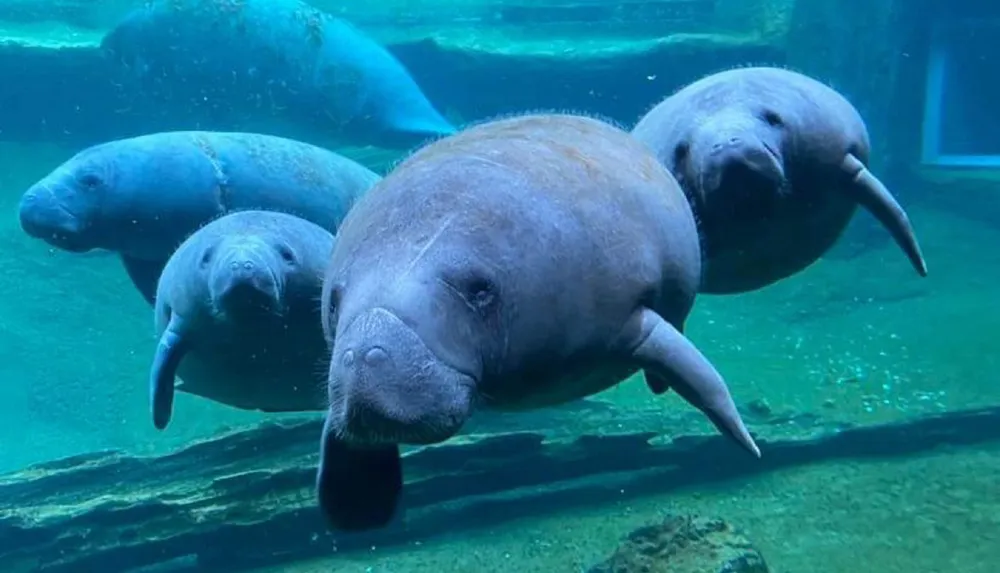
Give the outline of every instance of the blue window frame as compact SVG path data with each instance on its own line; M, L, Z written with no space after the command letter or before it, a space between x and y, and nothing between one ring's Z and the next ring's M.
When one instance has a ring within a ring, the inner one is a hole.
M997 47L1000 36L1000 20L966 20L938 23L933 30L926 75L925 104L922 131L922 161L925 165L1000 168L1000 73L1000 51Z

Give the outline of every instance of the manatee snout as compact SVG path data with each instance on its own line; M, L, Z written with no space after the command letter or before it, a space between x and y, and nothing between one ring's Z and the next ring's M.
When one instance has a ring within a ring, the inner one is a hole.
M228 245L216 256L210 271L210 291L214 308L219 312L232 315L266 312L280 315L284 312L282 275L276 265L285 264L273 251L273 249L262 243L249 243L244 245Z
M744 189L749 196L748 199L758 202L776 190L785 188L786 175L778 146L755 134L729 135L720 140L714 140L704 154L699 171L703 176L702 189L709 193L723 188Z
M19 220L23 231L31 237L42 240L58 248L72 252L81 253L91 250L92 246L84 241L82 235L88 229L83 218L73 213L59 198L50 185L36 184L22 196L19 206Z
M377 445L400 443L419 445L444 441L457 433L471 414L475 382L471 375L464 373L445 363L430 350L415 331L392 312L383 308L375 308L361 314L342 332L338 332L331 360L329 373L330 423L332 431L346 441L354 444Z

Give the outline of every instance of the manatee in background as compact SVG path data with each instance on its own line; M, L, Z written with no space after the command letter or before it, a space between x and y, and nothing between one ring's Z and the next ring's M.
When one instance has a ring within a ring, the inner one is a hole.
M353 203L378 180L379 176L354 161L324 149L296 141L262 134L188 131L158 133L100 144L83 150L28 189L20 201L19 220L24 232L59 249L79 253L102 248L119 254L137 290L152 305L160 273L172 253L187 236L210 221L231 211L259 209L292 213L334 233Z
M529 115L482 124L426 146L398 166L357 203L340 229L323 285L323 326L332 351L328 373L330 406L323 435L316 487L320 506L333 527L345 530L375 529L392 521L403 486L399 444L431 444L454 436L477 408L504 411L528 410L570 402L607 389L641 369L651 390L658 395L670 388L707 415L717 428L754 455L760 455L720 374L681 332L697 291L701 267L699 240L691 209L675 180L646 147L619 129L597 120L571 115Z
M183 380L176 389L239 408L272 412L324 410L327 405L322 379L322 362L328 355L320 318L319 300L323 276L334 242L333 234L314 224L287 214L263 211L241 211L218 218L189 236L171 256L159 280L155 311L155 327L160 338L150 373L151 409L155 427L163 430L171 418L176 374Z
M633 129L633 136L649 146L678 179L691 202L697 218L706 258L702 293L736 293L758 289L799 272L820 258L840 236L859 204L871 212L892 235L922 277L928 270L907 215L883 184L867 169L870 147L866 126L853 104L831 88L808 76L778 68L752 67L711 74L683 88L654 107Z
M333 126L352 141L397 148L409 147L428 139L454 132L454 128L432 105L401 63L384 48L348 23L298 0L241 0L229 3L212 0L159 0L129 14L103 38L102 48L114 61L121 62L147 82L154 82L165 93L182 93L192 106L199 100L212 99L234 105L249 105L255 116L280 110L279 114L290 114L307 126Z

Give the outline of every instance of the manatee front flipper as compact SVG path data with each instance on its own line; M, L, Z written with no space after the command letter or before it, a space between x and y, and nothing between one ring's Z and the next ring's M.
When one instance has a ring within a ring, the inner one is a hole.
M712 365L689 340L674 327L650 309L641 309L634 318L638 338L631 347L632 357L644 370L648 384L654 393L664 393L668 387L674 389L681 397L704 413L720 432L729 436L754 455L760 458L760 451L744 424L724 380Z
M849 188L853 199L875 217L890 233L905 253L920 276L927 276L927 267L913 229L904 210L886 188L866 167L858 158L851 154L846 154L841 167L851 179L852 184Z
M396 515L403 485L402 464L398 445L382 446L369 449L357 449L347 444L330 431L324 426L316 487L320 509L332 527L342 531L360 531L380 528L389 524Z
M133 284L147 302L151 305L155 305L155 296L159 279L167 261L150 261L121 255L120 257L127 273Z
M154 357L150 373L149 387L151 410L154 426L161 430L167 426L171 417L175 391L176 371L188 348L183 336L178 319L175 314L161 336Z

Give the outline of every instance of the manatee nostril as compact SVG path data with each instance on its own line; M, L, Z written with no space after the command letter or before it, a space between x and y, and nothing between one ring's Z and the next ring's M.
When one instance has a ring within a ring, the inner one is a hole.
M229 262L229 268L233 271L238 272L247 271L251 271L255 268L255 264L251 261L241 261L238 260Z
M374 347L367 352L364 359L369 366L378 366L387 360L388 356L385 350L380 347Z
M342 356L342 362L343 366L349 368L353 366L354 362L354 352L348 349Z
M728 138L725 142L721 142L713 144L712 149L712 153L717 153L729 148L733 147L742 143L741 138L734 136Z

